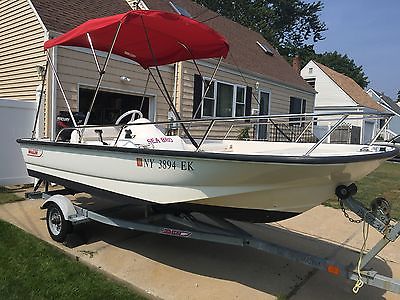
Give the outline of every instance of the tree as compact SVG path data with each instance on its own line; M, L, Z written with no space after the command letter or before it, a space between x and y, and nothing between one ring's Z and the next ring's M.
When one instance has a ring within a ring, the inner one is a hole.
M323 10L323 5L321 1L316 1L311 3L307 3L303 0L223 0L219 1L209 0L194 0L198 3L247 27L259 32L291 63L294 55L300 55L303 66L311 59L315 60L353 79L364 89L369 83L368 78L364 73L362 67L355 64L354 60L337 52L326 52L322 54L317 54L314 50L314 45L319 41L324 39L323 34L327 29L325 23L319 19L319 13Z
M397 93L397 102L399 102L400 100L400 89Z
M368 78L365 74L362 66L357 66L353 59L349 58L346 54L344 56L336 51L332 52L325 52L322 54L316 54L312 59L327 66L332 69L347 76L351 78L359 85L363 88L363 89L367 87L369 83ZM306 64L309 61L305 61Z
M320 40L324 40L323 32L327 30L325 23L320 20L318 14L323 9L323 5L321 1L310 3L306 3L301 0L224 0L220 1L208 0L195 0L200 4L245 26L259 32L283 55L289 56L297 53L299 48L308 47Z

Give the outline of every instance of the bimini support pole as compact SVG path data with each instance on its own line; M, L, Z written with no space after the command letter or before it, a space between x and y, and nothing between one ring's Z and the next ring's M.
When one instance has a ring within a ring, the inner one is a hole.
M370 147L378 138L382 132L386 129L390 122L393 118L395 116L392 116L387 119L382 127L377 133L374 137L369 144Z
M206 93L207 94L214 79L221 63L223 58L224 57L220 57L218 62L209 81L205 89L205 92L203 93L201 101L196 109L195 113L193 115L195 118L203 104ZM198 65L196 61L193 57L194 57L192 53L188 47L184 44L180 42L179 43L189 54L192 58L192 60L196 68L198 73L201 77L202 78L202 82L204 81L203 76Z
M305 133L311 125L313 123L313 119L310 120L310 121L304 128L300 134L296 139L295 141L296 143L300 141L301 138Z
M223 57L220 57L217 65L215 68L211 77L202 96L202 97L201 101L196 109L195 113L194 114L194 118L198 113L203 104L204 100L205 97L208 92L215 77L220 65L222 61ZM203 76L201 76L202 78L203 81ZM197 66L196 62L195 65Z
M143 19L143 16L141 16L141 19L148 46L159 78L163 87L165 94L164 96L168 105L178 121L182 120L176 108L170 95L163 79L161 75L161 73L158 67L157 60L154 53L153 49L151 45L147 30ZM182 128L188 138L191 142L195 148L198 148L198 144L189 132L185 125L181 123ZM148 69L154 81L157 83L157 82L154 76L150 70L151 69Z
M92 52L93 56L98 72L101 73L101 70L97 57L92 41L89 33L87 33L87 38Z
M162 93L166 100L170 108L174 114L177 120L180 121L182 120L174 105L171 97L169 94L160 72L158 66L155 66L157 73L163 87L164 91L163 93ZM198 144L197 143L191 135L185 125L181 123L181 126L186 135L196 149L198 148ZM155 77L150 70L151 69L148 69L153 79L159 87L161 91L162 91Z
M54 65L48 50L46 50L46 53L48 60L49 63L52 68L54 74L57 82L60 88L62 95L67 107L69 113L74 126L75 127L77 127L77 124L74 117L70 106L66 96L65 91L63 87L59 77L56 69Z
M243 81L247 86L249 85L242 71L236 61L232 53L233 52L229 52L229 53L231 57L233 62L241 76ZM255 100L259 107L260 107L260 102L258 98L252 90L252 98Z
M91 104L85 118L84 123L83 125L87 125L92 110L102 81L112 53L115 44L122 24L122 22L119 22L116 32L114 36L112 44L110 49L108 53L102 69L100 71L100 69L95 52L93 48L91 39L89 34L87 34L88 40L92 50L96 64L97 67L99 71L99 77L95 90Z
M320 140L309 150L303 156L307 157L308 156L321 144L325 141L328 136L347 119L348 116L349 118L349 114L346 114L342 116Z
M47 74L48 67L49 63L47 60L46 63L44 73L41 84L42 86L40 94L39 101L35 117L34 125L33 127L31 139L34 139L36 131L36 128L38 120L40 110L43 96L44 92L44 86Z

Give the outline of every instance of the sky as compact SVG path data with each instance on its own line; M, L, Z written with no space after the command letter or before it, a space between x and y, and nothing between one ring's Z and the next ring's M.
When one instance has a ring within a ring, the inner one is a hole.
M394 100L397 98L397 93L400 89L400 0L322 0L324 7L320 15L320 19L326 23L328 30L324 33L325 39L316 43L315 49L318 54L327 51L337 51L342 54L346 54L355 61L356 65L361 65L370 82L367 88L372 88L378 91L383 92ZM311 0L305 2L315 2Z

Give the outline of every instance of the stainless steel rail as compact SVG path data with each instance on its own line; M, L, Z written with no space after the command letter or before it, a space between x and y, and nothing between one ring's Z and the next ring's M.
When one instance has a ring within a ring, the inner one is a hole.
M97 125L83 125L70 128L65 128L60 131L56 138L57 142L62 132L66 130L78 130L84 140L84 129L108 128L111 127L115 128L118 132L113 143L115 147L124 129L128 126L161 125L167 125L172 123L181 125L186 124L198 124L207 126L200 140L200 144L195 151L199 151L201 146L207 140L214 125L218 123L231 123L223 139L226 139L235 126L249 126L269 124L273 124L275 127L280 124L287 124L308 123L295 139L294 142L299 142L301 138L310 128L314 122L336 122L324 135L324 136L307 151L303 156L308 156L323 143L324 143L331 134L341 125L347 120L380 119L386 119L385 126L390 120L393 114L383 113L343 112L339 114L335 113L316 113L294 114L261 115L257 116L229 117L206 118L200 119L190 119L167 121L160 121L145 123L140 123L125 125L107 125L103 126ZM384 129L380 129L376 134L371 143L375 141ZM340 116L339 120L335 116Z

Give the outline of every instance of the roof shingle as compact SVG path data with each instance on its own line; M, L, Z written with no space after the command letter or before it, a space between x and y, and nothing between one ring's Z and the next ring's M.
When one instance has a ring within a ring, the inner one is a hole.
M385 112L386 110L380 105L373 100L352 78L333 70L330 68L320 63L314 61L321 69L324 73L332 79L344 92L358 104L361 106L373 109L378 111Z
M57 32L64 33L85 22L90 19L99 18L126 12L131 9L125 0L100 0L96 1L90 0L41 0L31 0L42 21L48 30Z

